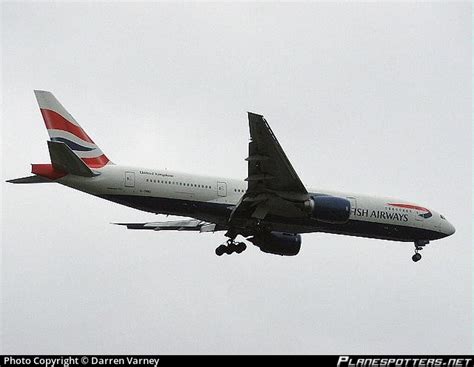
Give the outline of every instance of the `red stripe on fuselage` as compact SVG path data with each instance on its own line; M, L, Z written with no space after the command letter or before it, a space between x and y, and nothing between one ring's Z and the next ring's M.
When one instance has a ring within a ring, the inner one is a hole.
M66 119L61 115L54 111L46 109L40 109L46 125L47 129L54 129L66 131L87 142L95 144L89 136L85 132L81 127L75 125Z
M414 205L408 204L397 204L389 203L388 205L402 208L418 210L428 212L430 211L426 208Z

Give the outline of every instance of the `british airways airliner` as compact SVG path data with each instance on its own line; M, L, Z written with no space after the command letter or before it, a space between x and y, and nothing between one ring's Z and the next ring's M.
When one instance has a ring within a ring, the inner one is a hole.
M45 164L32 164L33 175L7 181L16 184L55 182L110 201L151 213L181 216L191 218L176 221L137 223L114 223L131 229L160 231L167 230L206 232L224 231L228 239L215 249L217 255L240 253L247 248L246 243L235 240L239 235L266 253L289 256L298 254L302 244L301 233L320 232L415 243L412 259L415 263L421 259L420 250L431 241L453 235L455 227L442 215L423 206L392 198L381 198L308 188L302 183L264 117L253 113L248 113L251 140L248 149L248 177L242 180L198 175L160 169L142 168L114 164L109 159L51 93L46 91L34 91L50 138L48 145L51 163Z

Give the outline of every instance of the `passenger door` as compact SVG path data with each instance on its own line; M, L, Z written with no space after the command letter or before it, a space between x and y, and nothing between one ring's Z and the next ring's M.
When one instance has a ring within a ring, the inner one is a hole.
M135 185L135 173L133 172L125 172L125 184L124 182L125 187L129 187L133 188Z
M217 182L217 195L221 197L223 197L227 196L227 184L224 182Z

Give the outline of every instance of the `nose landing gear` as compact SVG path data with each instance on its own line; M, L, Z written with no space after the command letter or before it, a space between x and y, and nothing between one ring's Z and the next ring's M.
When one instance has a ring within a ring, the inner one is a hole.
M415 253L412 257L412 259L415 263L416 262L420 261L422 257L420 253L418 252L424 249L422 248L430 242L426 240L418 240L414 242L415 248Z

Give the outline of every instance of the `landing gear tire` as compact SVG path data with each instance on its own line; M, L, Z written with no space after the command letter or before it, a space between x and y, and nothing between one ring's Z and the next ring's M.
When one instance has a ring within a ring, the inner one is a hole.
M412 260L415 262L416 262L420 261L422 257L421 255L422 254L416 253L412 256Z
M420 261L422 257L419 251L423 250L423 248L430 242L427 240L417 240L414 242L415 248L415 253L412 257L412 259L415 263L416 262Z
M226 244L222 244L215 249L215 252L217 256L223 256L221 255L226 254L230 255L235 252L239 254L246 250L247 246L245 243L241 242L235 242L234 238L229 238L226 242Z
M241 242L236 245L236 248L235 252L239 254L246 250L247 247L245 243Z
M227 252L227 246L225 245L221 245L216 248L215 252L217 256L221 256L225 253Z
M236 252L236 245L232 243L226 246L226 252L229 256L230 255L235 252Z

